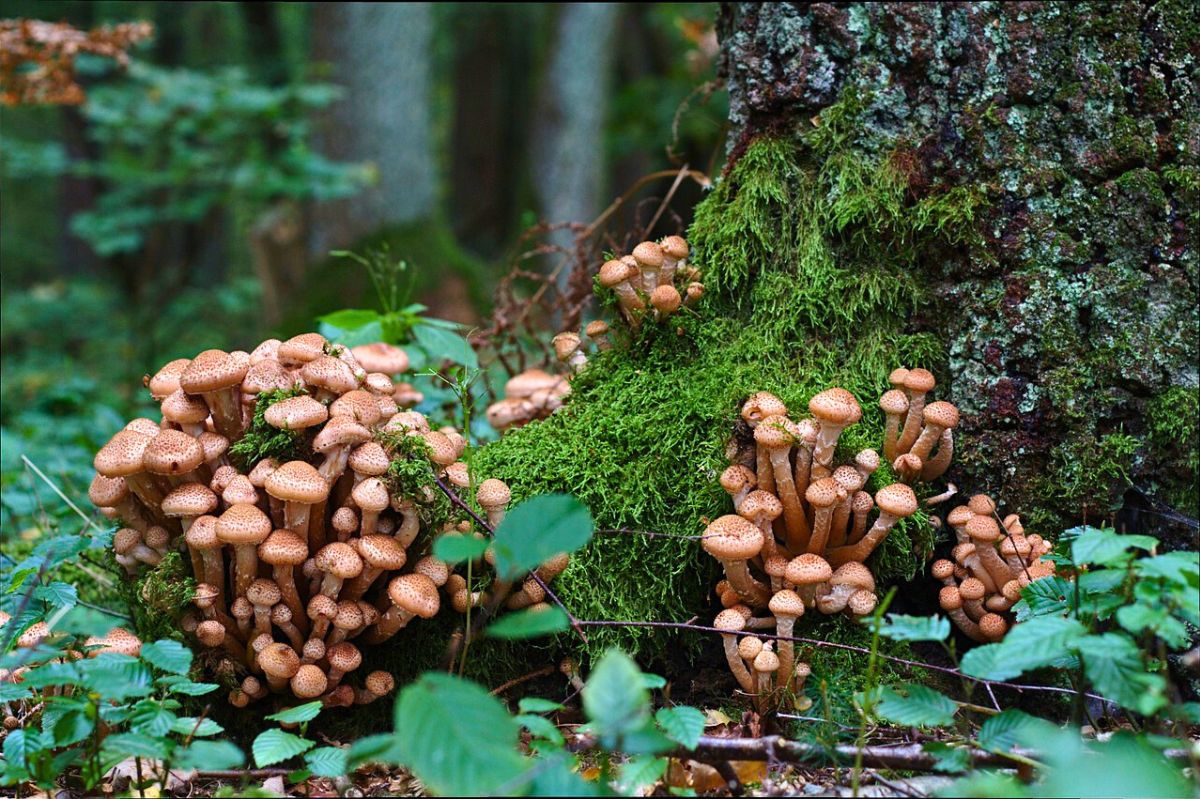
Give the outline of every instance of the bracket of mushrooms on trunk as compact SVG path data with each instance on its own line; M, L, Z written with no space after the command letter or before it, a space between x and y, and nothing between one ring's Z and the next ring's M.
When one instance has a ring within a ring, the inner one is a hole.
M379 646L446 609L461 613L489 598L430 554L432 533L484 535L457 515L435 530L428 530L421 511L435 499L432 473L459 492L472 484L462 456L467 440L452 426L433 430L423 414L409 409L421 401L420 392L392 378L409 367L405 351L382 342L345 349L312 332L283 341L265 340L250 352L210 350L165 364L145 385L162 409L162 419L134 418L97 453L90 499L107 517L120 521L113 543L115 560L132 576L159 563L170 549L182 552L197 583L191 608L180 621L220 678L232 687L228 700L238 708L273 694L339 706L368 703L391 692L395 680L385 671L358 674L366 647ZM268 426L295 436L296 458L281 462L267 457L238 467L231 448L250 431L257 411ZM511 495L503 481L488 479L476 484L476 500L493 528L502 520ZM426 458L432 471L427 483L405 493L391 475L397 459ZM506 608L536 607L544 603L544 590L529 577L507 597ZM553 580L568 564L562 555L536 570L544 583ZM279 398L259 409L259 394Z

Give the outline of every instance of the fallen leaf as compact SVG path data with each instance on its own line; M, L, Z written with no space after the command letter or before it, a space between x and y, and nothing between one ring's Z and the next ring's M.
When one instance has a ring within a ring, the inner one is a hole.
M705 727L710 727L725 724L730 724L733 720L721 710L717 709L710 709L705 711Z

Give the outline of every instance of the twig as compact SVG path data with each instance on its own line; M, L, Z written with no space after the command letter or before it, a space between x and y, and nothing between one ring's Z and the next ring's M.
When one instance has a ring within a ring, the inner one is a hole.
M670 533L666 533L627 528L602 528L595 531L598 534L610 535L629 534L639 535L651 538L670 538L686 540L701 540L706 536L700 535L693 535Z
M90 517L86 514L52 481L43 473L41 469L34 464L25 454L21 455L22 462L50 487L70 508L82 518L87 526L90 527L98 533L102 532L95 524Z
M496 696L515 686L535 678L552 674L556 669L552 664L526 674L519 677L508 680L490 691L491 695Z

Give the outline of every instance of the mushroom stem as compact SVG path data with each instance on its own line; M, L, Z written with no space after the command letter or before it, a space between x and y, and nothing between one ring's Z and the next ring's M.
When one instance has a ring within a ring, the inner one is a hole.
M853 544L836 548L829 551L826 558L832 567L836 568L850 561L864 562L877 547L886 537L900 517L882 511L871 528L860 540Z
M923 464L928 458L929 454L947 428L927 421L924 428L911 448L910 453L920 458ZM935 403L931 408L931 414L933 409L940 403Z
M813 534L805 551L811 554L821 555L824 553L829 536L831 522L834 510L834 505L823 507L814 507L814 513ZM831 560L831 565L837 566Z
M790 465L788 448L773 448L768 451L777 489L777 495L782 505L788 550L792 552L803 552L808 545L812 534L810 529L794 483Z
M284 527L299 537L305 544L309 544L309 520L311 505L306 503L288 500L284 505Z
M837 425L826 420L822 420L819 425L818 435L812 458L812 463L810 469L810 482L829 476L832 471L831 464L840 434L846 425Z
M738 653L736 635L723 633L722 637L727 660L732 672L744 692L751 694L755 693L755 684L745 664Z
M769 596L769 589L751 576L745 560L726 560L721 560L730 584L744 600L750 604L765 604Z
M293 623L303 628L307 632L307 619L304 604L299 595L294 579L294 567L286 564L281 564L273 566L273 577L280 590L283 602L292 613Z
M257 576L258 561L256 544L239 544L235 546L234 596L245 596L250 585ZM210 574L206 582L210 582L220 590L223 585L223 578L219 583L215 581L215 575Z
M942 431L936 453L924 463L921 473L921 480L929 482L943 475L948 468L952 460L954 447L953 442L953 434L950 428Z
M851 511L852 494L848 494L833 507L833 514L826 546L830 548L834 548L844 545L847 541L849 523Z

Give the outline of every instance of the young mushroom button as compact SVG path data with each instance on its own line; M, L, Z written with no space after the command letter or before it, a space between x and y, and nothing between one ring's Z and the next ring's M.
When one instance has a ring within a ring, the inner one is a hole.
M307 545L308 541L310 511L313 505L323 502L328 497L329 485L314 467L306 462L297 460L285 463L267 477L264 486L269 495L284 503L284 526L303 540Z
M332 599L337 599L344 581L358 576L363 571L363 561L351 545L339 542L333 542L323 547L316 555L316 565L323 575L319 593Z
M221 542L233 546L235 550L234 590L232 595L239 597L244 596L250 585L257 575L257 547L269 536L272 527L271 520L255 506L246 504L235 504L229 508L218 518L215 527L217 537ZM212 582L210 573L208 582Z
M731 670L744 692L751 693L755 691L754 681L738 653L737 634L745 629L745 618L737 610L727 609L717 615L712 626L721 631L726 657Z
M507 484L500 480L493 478L489 478L480 484L476 493L476 500L486 513L489 525L494 531L503 520L507 506L511 498L511 492Z
M747 601L753 599L757 603L765 598L766 589L752 578L746 565L748 560L759 554L764 544L764 533L755 525L738 515L724 515L713 521L706 529L702 537L702 545L705 551L720 561L733 588Z

